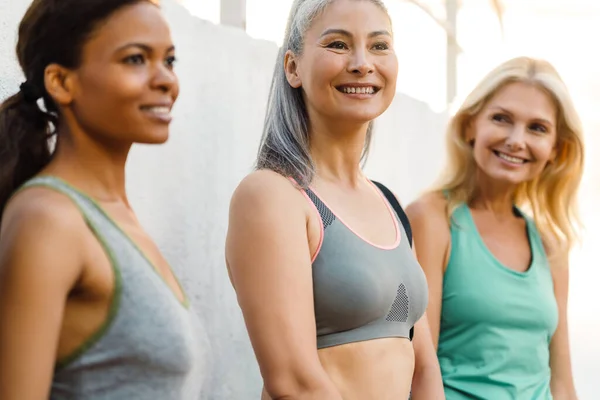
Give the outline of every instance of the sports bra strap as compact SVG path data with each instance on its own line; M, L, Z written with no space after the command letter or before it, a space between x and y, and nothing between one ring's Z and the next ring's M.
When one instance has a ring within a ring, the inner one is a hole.
M382 192L395 211L401 221L407 236L409 244L412 249L412 231L410 223L408 218L405 212L399 203L395 195L384 185L376 181L372 181Z

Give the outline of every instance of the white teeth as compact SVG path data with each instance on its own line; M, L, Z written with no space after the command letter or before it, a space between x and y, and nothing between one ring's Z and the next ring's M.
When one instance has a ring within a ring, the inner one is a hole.
M375 91L374 87L346 87L348 86L341 88L344 93L352 94L356 93L357 94L373 94Z
M501 158L512 163L522 164L526 161L522 159L510 156L506 154L499 152L495 153Z
M170 111L169 107L163 106L157 106L153 107L148 107L144 109L152 113L161 114L169 114L170 112Z

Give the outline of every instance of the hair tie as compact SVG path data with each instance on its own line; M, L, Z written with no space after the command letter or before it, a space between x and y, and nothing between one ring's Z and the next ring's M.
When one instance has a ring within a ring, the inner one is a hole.
M20 85L20 91L23 95L26 101L34 103L38 101L37 100L41 98L43 94L37 89L37 87L28 81L24 82Z

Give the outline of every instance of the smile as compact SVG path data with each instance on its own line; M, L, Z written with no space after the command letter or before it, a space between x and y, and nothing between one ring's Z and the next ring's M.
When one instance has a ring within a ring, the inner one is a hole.
M337 86L336 89L341 92L345 94L354 95L372 95L376 93L380 90L380 87L374 86L364 86L366 85L354 86L350 84L348 85Z
M147 115L154 119L159 120L163 122L171 122L171 108L167 106L145 106L140 109Z
M499 158L512 164L523 164L527 162L528 162L528 160L518 157L513 156L494 150L493 149L493 153Z

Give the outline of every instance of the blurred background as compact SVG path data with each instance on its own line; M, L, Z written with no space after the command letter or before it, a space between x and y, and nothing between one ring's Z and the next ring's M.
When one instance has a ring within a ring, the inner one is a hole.
M224 263L224 247L229 199L238 182L251 170L261 131L277 46L281 43L291 0L162 0L162 4L173 31L179 59L177 70L182 85L170 142L160 147L136 146L128 163L128 187L132 203L140 218L182 278L183 283L203 321L211 362L206 372L203 399L238 400L257 399L262 383ZM600 2L592 0L386 0L394 25L396 49L400 64L396 98L388 111L377 121L373 149L366 168L370 176L388 184L406 205L432 184L444 164L444 125L458 103L491 68L510 57L523 55L546 58L556 66L569 87L585 125L586 171L580 196L581 212L586 228L581 245L572 252L569 313L573 366L580 400L600 399L600 254L595 246L600 246L600 136L600 59L593 54L595 38L600 37ZM30 1L26 0L0 0L0 99L15 92L23 79L14 56L17 26Z

